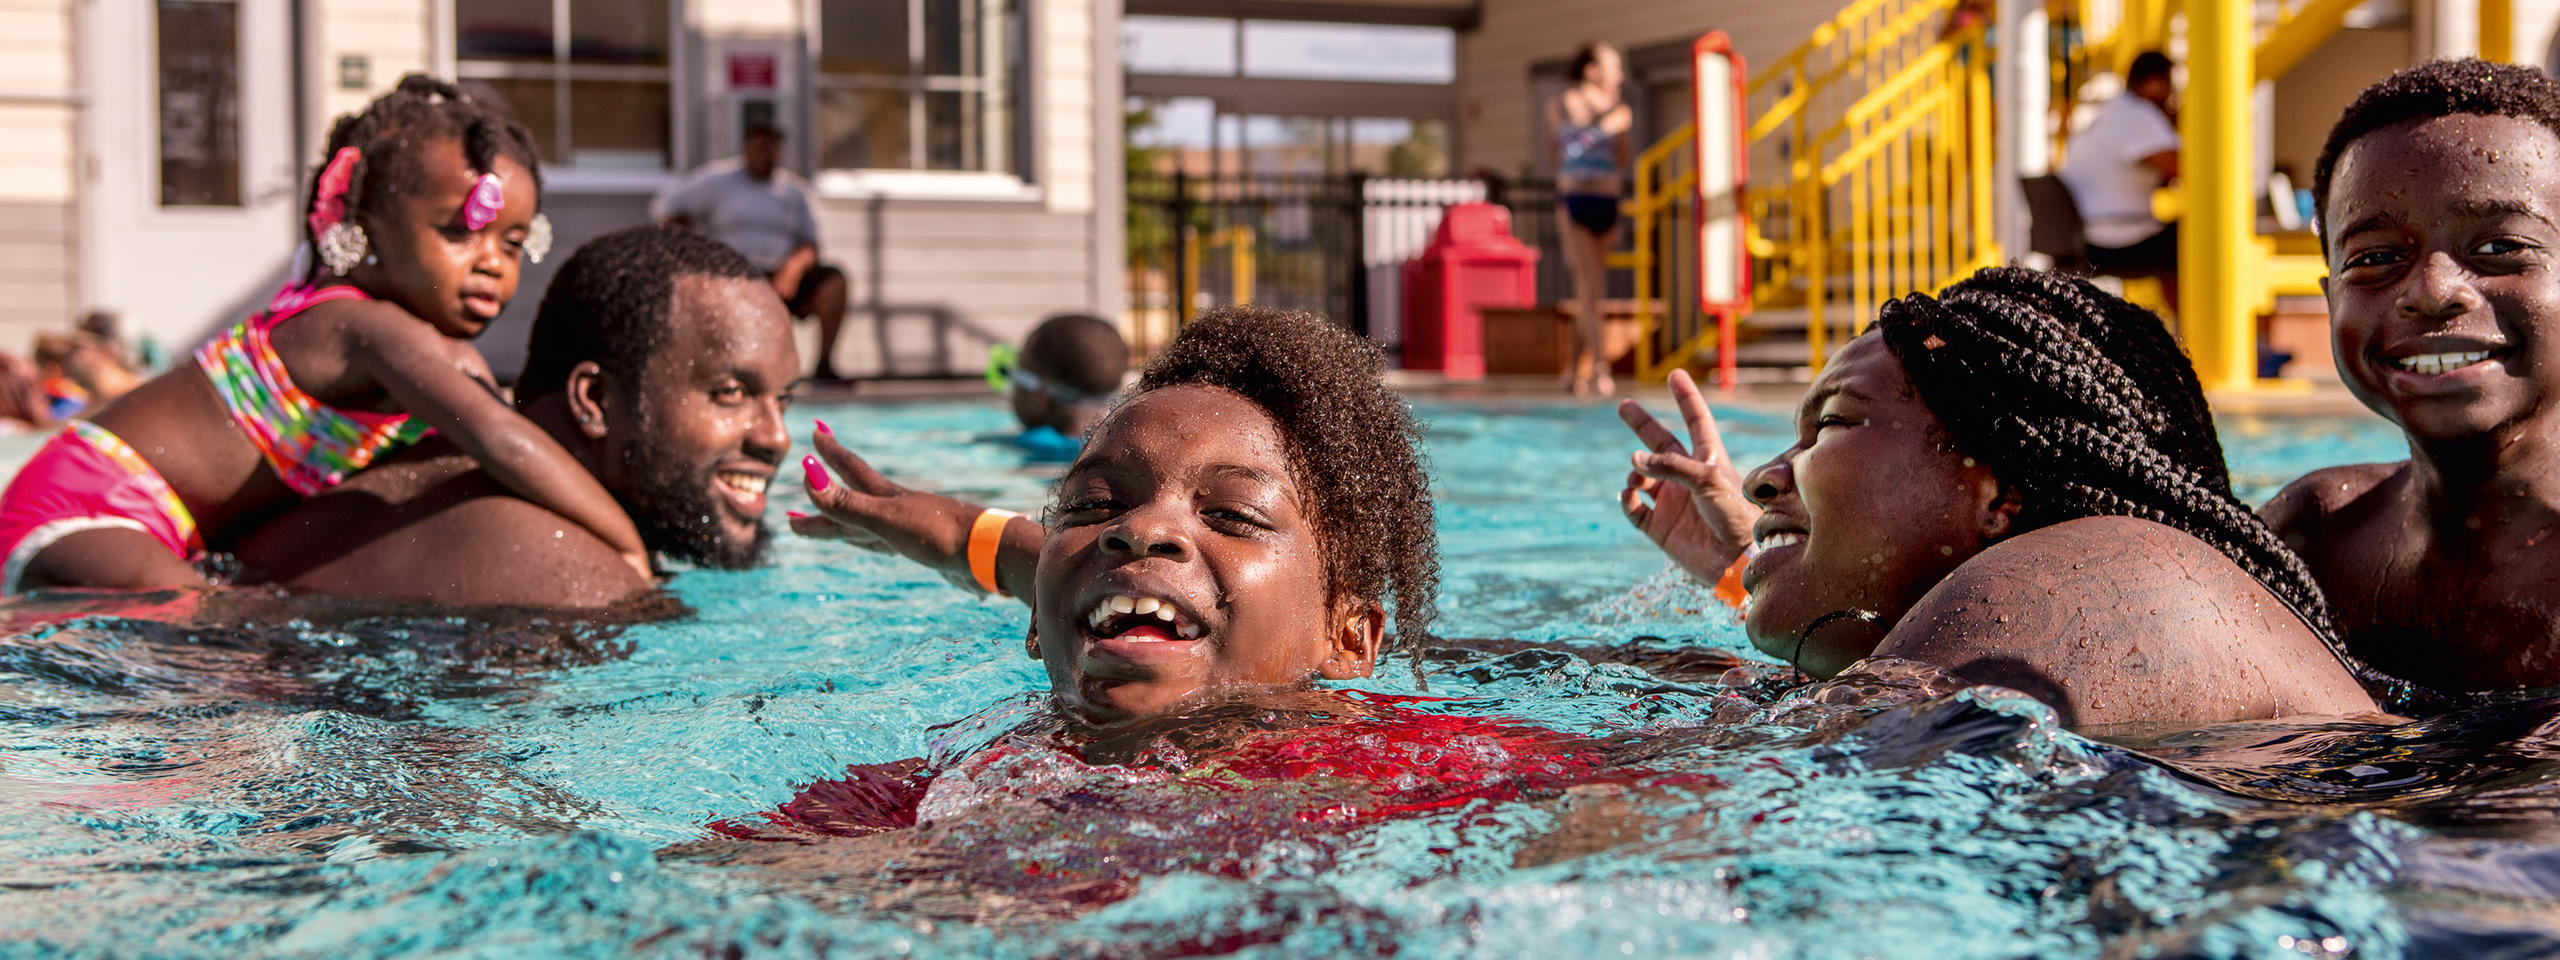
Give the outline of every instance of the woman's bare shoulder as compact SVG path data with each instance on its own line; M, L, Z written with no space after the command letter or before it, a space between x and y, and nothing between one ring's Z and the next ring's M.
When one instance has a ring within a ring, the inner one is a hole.
M2166 525L2131 517L2093 517L2041 528L1994 545L1947 576L1898 623L1878 652L1934 663L1971 680L2016 687L2047 701L2075 724L2143 721L2198 722L2370 709L2370 702L2311 628L2258 580L2210 544Z

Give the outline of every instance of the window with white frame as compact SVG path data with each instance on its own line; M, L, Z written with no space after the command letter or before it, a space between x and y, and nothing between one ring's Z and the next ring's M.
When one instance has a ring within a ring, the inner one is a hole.
M457 68L467 88L502 103L527 125L545 161L577 169L662 171L672 166L671 0L454 0Z
M878 169L1021 173L1022 0L818 0L818 47L813 75L816 159L822 169L853 170Z

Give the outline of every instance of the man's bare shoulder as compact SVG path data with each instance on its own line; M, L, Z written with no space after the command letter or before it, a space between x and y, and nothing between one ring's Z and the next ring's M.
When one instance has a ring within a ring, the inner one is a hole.
M304 504L243 540L238 549L244 566L289 589L448 603L586 607L610 605L651 587L600 539L557 513L514 495L458 454L409 459L379 466Z
M2308 540L2319 538L2341 516L2356 512L2407 468L2407 461L2337 466L2314 471L2288 485L2259 510L2261 516L2288 545L2300 551Z

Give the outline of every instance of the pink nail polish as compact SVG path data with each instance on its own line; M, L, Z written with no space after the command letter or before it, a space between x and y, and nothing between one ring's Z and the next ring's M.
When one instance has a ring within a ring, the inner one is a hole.
M830 478L815 456L808 456L803 459L803 464L808 486L813 492L826 490L830 484Z
M801 511L791 510L786 512L789 518L794 520L810 518L812 515Z
M833 434L831 428L822 420L815 420L815 426L816 432L821 435L832 436Z

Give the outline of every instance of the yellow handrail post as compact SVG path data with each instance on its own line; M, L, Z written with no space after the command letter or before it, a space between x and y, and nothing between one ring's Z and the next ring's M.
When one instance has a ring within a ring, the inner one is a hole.
M1229 236L1234 304L1241 305L1253 303L1256 267L1255 230L1249 225L1238 225L1232 228Z
M2256 371L2254 317L2249 308L2253 250L2251 89L2254 82L2251 5L2227 0L2193 4L2188 15L2188 85L2181 117L2181 199L2179 259L2180 324L2200 381L2209 389L2244 389L2254 386Z
M1632 248L1636 330L1634 346L1636 374L1641 379L1650 379L1654 355L1654 339L1658 321L1653 311L1655 228L1654 192L1648 171L1639 168L1635 180L1637 202L1633 211L1634 235Z
M2517 61L2514 46L2514 13L2512 0L2477 0L2479 53L2482 58L2494 62L2509 63Z
M1189 319L1192 311L1197 308L1201 282L1202 258L1204 245L1202 235L1184 225L1176 225L1182 237L1185 269L1179 280L1179 300L1174 311L1177 328Z
M2277 79L2287 73L2305 57L2316 50L2342 28L2346 17L2366 0L2311 0L2281 21L2255 48L2253 70L2255 78L2261 81ZM2480 0L2483 27L2482 46L2484 53L2489 49L2486 31L2489 5L2502 0Z

